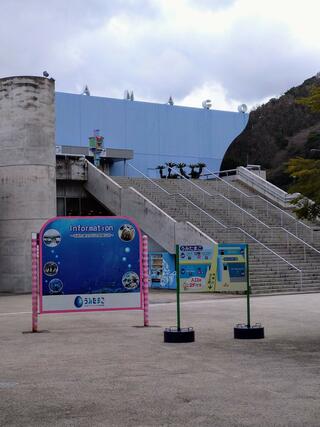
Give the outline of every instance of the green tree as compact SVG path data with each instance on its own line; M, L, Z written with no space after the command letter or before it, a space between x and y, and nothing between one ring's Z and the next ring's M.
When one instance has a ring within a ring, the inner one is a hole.
M292 193L301 193L293 202L296 206L295 211L298 217L313 220L320 216L320 159L307 159L300 157L289 160L287 167L287 171L294 180L294 184L288 189Z
M184 169L186 167L186 163L182 162L180 163L178 163L177 166L179 169L181 175L187 179L189 179L189 177L186 173Z
M289 191L292 193L297 192L301 194L292 202L296 205L295 211L298 217L313 220L320 216L320 160L300 157L297 157L290 160L287 166L287 170L291 177L294 178L294 184L290 186ZM298 103L307 106L314 112L320 112L320 85L313 85L307 97L301 98L296 101ZM310 135L305 145L306 150L311 152L311 146L314 146L316 135ZM305 152L306 156L309 157L311 153Z
M160 165L155 169L158 169L160 174L161 179L162 178L166 178L166 177L163 172L165 168L165 167L164 165Z
M168 179L173 178L177 178L178 176L177 174L173 174L171 170L177 166L176 163L172 162L167 162L165 163L168 169L168 173L167 177Z
M320 86L316 85L313 85L308 96L303 98L298 98L297 103L307 106L314 112L320 112Z

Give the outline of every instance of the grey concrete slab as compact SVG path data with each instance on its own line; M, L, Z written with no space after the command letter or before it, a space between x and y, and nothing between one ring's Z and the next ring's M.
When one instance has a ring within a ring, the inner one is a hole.
M25 333L31 326L31 295L0 297L0 426L300 426L319 426L320 357L320 294L273 296L252 298L252 319L265 325L266 339L259 341L237 341L233 339L233 327L237 322L245 320L245 299L197 295L184 295L182 299L182 326L194 326L196 333L196 342L188 344L164 344L163 339L163 327L175 324L175 312L174 293L151 293L150 315L152 328L137 327L143 324L142 312L114 312L59 315L48 315L40 317L40 329L50 331L37 334Z

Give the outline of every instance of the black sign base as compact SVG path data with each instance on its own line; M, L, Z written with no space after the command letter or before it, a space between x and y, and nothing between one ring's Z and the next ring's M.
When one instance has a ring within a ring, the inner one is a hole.
M164 331L164 342L167 343L185 343L194 342L195 340L195 332L193 328L180 328L180 330L179 330L175 327L169 327L171 328L166 328Z
M234 338L237 339L263 339L264 337L264 327L259 324L251 325L253 326L249 327L245 324L238 324L234 329Z

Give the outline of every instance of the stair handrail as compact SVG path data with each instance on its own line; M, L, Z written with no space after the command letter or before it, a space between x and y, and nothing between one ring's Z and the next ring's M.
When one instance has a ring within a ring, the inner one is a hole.
M252 214L239 206L234 202L225 196L221 194L219 194L216 196L221 197L226 200L237 208L244 212L247 215L251 217L261 224L265 227L269 229L271 228L271 227ZM210 195L211 197L215 197L214 195Z
M302 270L295 266L287 260L265 245L260 241L240 227L226 227L229 228L233 228L238 229L245 233L248 236L264 247L266 248L276 255L284 261L289 265L293 267L302 274ZM202 188L185 177L177 170L173 167L172 169L183 179L187 181L190 184L196 187L201 191L212 197L212 195ZM270 229L272 227L270 227L251 214L244 210L244 212L249 215L251 216L266 227ZM233 202L224 196L222 195L218 195L224 198L233 204L238 208L242 210L244 209L241 208ZM215 219L214 217L209 214L205 211L204 212L212 218ZM197 208L202 210L200 207L195 204ZM284 232L288 232L289 231L283 228ZM189 199L184 196L182 196L191 202L192 203ZM314 249L317 251L315 248Z
M311 245L288 230L282 226L270 226L266 224L253 215L237 205L237 204L223 195L219 194L217 195L225 199L239 209L243 211L248 215L251 216L265 227L272 230L273 229L281 229L283 232L288 234L298 241L303 245L308 247L312 250L320 254L320 251Z
M320 254L320 250L317 249L294 234L292 233L288 230L282 227L274 226L269 227L272 229L281 229L302 243L306 246L307 246L312 250Z
M230 228L215 218L210 214L206 211L193 202L184 195L180 193L175 193L170 195L177 195L181 197L187 201L189 203L209 217L223 227L223 228L227 229Z
M251 217L261 224L265 227L269 229L272 228L266 224L258 218L249 212L239 206L234 202L225 196L221 194L216 195L219 197L221 197L242 211L247 215ZM182 178L187 181L201 191L205 193L209 196L212 197L216 197L210 193L190 180L185 177L181 174L173 167L172 169Z
M265 227L269 229L278 228L282 229L284 232L289 234L293 237L295 238L304 245L307 246L316 252L320 254L320 251L319 251L315 248L303 240L296 236L284 227L276 227L270 226L266 224L250 213L245 210L229 199L225 196L220 194L216 195L226 200L237 208L244 212L246 214L250 216ZM172 168L179 176L185 180L190 184L194 185L196 187L201 191L212 197L214 197L213 195L202 188L185 177L181 174L174 168Z
M170 168L175 171L174 172L182 178L187 181L195 187L199 189L201 191L205 193L210 196L212 196L211 193L210 193L198 185L196 184L191 180L182 175L175 167Z
M300 224L305 227L309 229L312 233L313 230L312 227L311 227L299 220L298 220L292 215L275 205L271 202L263 198L262 196L258 195L254 195L250 196L231 184L227 181L220 177L214 172L212 172L206 167L205 169L211 174L228 186L232 187L235 190L243 195L247 198L257 198L261 199L265 203L280 211L281 213L286 215L296 223Z
M308 247L312 250L320 254L320 251L305 241L294 234L282 226L270 226L266 224L262 221L257 218L253 215L237 205L237 204L223 195L219 194L217 195L225 199L239 209L243 211L248 215L251 216L265 227L272 230L273 229L281 229L284 233L288 234L298 241L303 245Z
M160 185L153 181L152 179L145 175L145 174L135 167L130 163L128 161L127 165L128 165L133 168L133 169L139 173L145 178L151 182L153 184L159 188L163 191L168 194L172 194L167 191L168 190L163 189Z
M277 253L260 241L251 235L241 228L239 227L230 227L227 229L237 229L239 230L255 241L277 257L279 258L287 264L289 265L296 270L302 275L302 270L287 260Z
M219 221L210 214L201 208L190 200L185 196L179 193L178 194L178 195L185 199L188 203L190 203L205 214L206 215L216 222L218 222L223 228L227 230L235 229L245 234L250 238L270 252L275 256L279 258L294 269L299 272L300 276L300 282L302 287L302 270L300 269L277 253L260 241L240 227L231 227L227 226ZM173 195L175 194L170 194Z
M204 210L187 198L187 197L180 193L171 193L166 190L159 185L153 180L148 177L142 172L138 169L129 163L127 164L130 166L143 176L148 179L151 183L159 188L168 195L173 196L180 196L189 202L190 204L194 205L194 206L205 214L209 216L216 222L223 227L227 229L228 227L215 218L209 214ZM210 195L210 193L207 194Z
M225 225L211 215L207 212L194 203L185 196L180 193L176 193L177 195L182 197L213 220L218 223L224 228L228 230L231 229L236 229L244 233L250 238L270 252L277 257L300 273L300 282L302 287L302 270L301 270L293 264L288 261L280 255L264 244L247 232L240 227L229 227ZM207 192L196 184L184 177L174 168L172 168L184 179L202 191L206 193L211 196L211 194ZM170 195L175 195L162 188L151 179L147 177L150 182L158 187L165 192ZM139 173L144 176L146 175L135 167L128 163L131 166Z
M206 166L205 169L206 170L209 172L209 175L213 175L215 178L216 179L221 181L226 185L230 187L234 190L238 192L242 195L246 197L246 198L253 197L255 196L250 196L244 192L242 191L238 188L231 184L229 181L225 180L218 175L218 173L210 171ZM256 197L260 197L262 196L258 196ZM207 176L208 174L204 175ZM265 200L264 198L263 200Z
M234 229L238 230L246 235L251 239L268 251L272 253L276 257L282 260L286 264L293 268L295 270L299 272L300 278L300 288L302 288L302 270L300 269L277 253L263 243L247 232L240 227L229 227L225 225L194 203L189 199L185 196L180 193L171 193L164 189L160 186L138 169L128 163L134 169L143 176L147 178L151 183L159 188L167 194L175 196L176 195L180 196L184 199L189 203L190 203L214 221L223 227L224 229L229 230ZM213 196L207 192L196 184L184 177L177 171L175 170L183 179L185 179L190 183L195 186L202 191L206 193L210 196Z

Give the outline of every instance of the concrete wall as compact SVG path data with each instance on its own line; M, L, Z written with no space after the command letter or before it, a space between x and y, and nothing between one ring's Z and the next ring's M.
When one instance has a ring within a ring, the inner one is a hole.
M102 172L89 162L85 161L86 166L87 170L87 180L84 185L84 188L91 194L101 203L113 213L116 215L121 215L121 186L115 182L109 177Z
M163 248L170 253L175 253L175 244L181 244L191 243L200 244L210 244L214 241L207 236L191 224L187 222L177 222L140 193L133 188L123 188L109 177L104 174L90 163L86 162L88 168L87 173L88 181L84 184L85 189L95 197L102 204L116 215L129 216L135 219L145 234L155 241Z
M57 156L56 161L56 180L83 181L87 180L86 170L85 165L85 158L79 158L63 156Z
M170 253L175 253L175 229L176 221L133 188L128 188L126 189L122 189L121 215L128 216L135 218L145 233L152 238L167 251Z
M56 215L55 137L54 88L54 80L37 77L10 77L0 79L0 292L29 292L31 288L31 232L38 232L45 220Z

